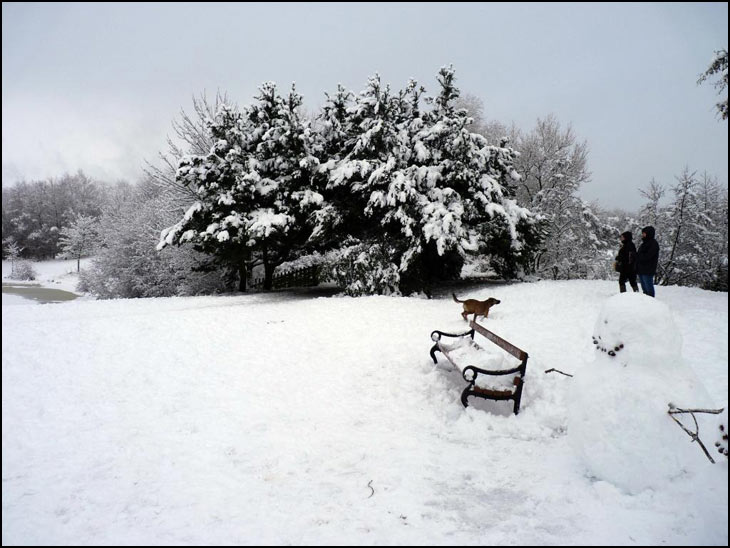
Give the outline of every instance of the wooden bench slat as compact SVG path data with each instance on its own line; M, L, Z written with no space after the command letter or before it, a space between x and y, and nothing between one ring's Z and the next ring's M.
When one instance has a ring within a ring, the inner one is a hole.
M527 357L527 353L500 337L472 320L469 326L486 338L493 342L518 359L523 360Z
M482 388L475 385L470 390L475 393L482 394L492 397L500 397L508 399L514 395L514 391L508 390L501 391L495 390Z

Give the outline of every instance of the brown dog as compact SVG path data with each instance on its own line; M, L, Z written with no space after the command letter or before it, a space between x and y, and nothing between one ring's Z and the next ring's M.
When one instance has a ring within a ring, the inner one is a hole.
M453 299L458 303L463 303L463 308L462 317L468 322L468 314L475 314L474 320L479 315L487 317L490 309L493 305L500 304L501 301L493 298L488 298L487 300L481 301L474 299L469 299L462 301L457 299L456 295L452 293Z

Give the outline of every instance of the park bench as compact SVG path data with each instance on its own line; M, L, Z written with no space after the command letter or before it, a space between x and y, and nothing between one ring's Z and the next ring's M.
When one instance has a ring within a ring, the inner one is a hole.
M527 353L480 325L473 319L469 324L470 330L460 334L451 334L436 330L432 332L431 338L435 343L429 352L435 364L439 364L435 352L440 351L455 368L461 372L464 379L468 384L461 394L462 405L467 408L469 396L492 400L514 400L514 415L519 413L528 356ZM487 352L473 340L477 332L489 341L508 353L513 358L509 358L505 369L505 356L502 352L493 353ZM456 340L454 344L447 344L442 340L445 336ZM516 365L515 359L520 362Z

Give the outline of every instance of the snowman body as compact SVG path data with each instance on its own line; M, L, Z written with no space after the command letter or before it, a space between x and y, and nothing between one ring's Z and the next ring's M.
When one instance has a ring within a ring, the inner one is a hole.
M670 403L683 408L694 408L712 405L709 396L694 372L683 362L681 335L666 305L642 294L624 293L608 299L601 310L593 331L595 359L574 376L569 400L568 437L571 445L583 463L589 475L610 482L631 493L657 487L681 475L704 458L701 452L667 414Z

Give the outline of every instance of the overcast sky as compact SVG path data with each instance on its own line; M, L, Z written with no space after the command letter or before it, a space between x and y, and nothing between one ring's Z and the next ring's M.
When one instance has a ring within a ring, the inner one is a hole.
M610 208L638 209L643 200L637 191L653 179L670 185L685 167L714 175L726 186L728 169L728 123L720 119L713 106L720 98L711 84L695 84L718 50L728 47L728 3L575 4L413 3L239 4L39 4L2 3L2 184L52 177L81 169L98 180L139 179L145 160L155 161L181 109L192 111L192 95L225 91L239 106L250 102L261 82L275 80L285 91L294 81L308 108L316 109L338 82L355 91L363 90L369 76L377 72L396 88L404 87L410 77L418 80L431 93L436 93L436 73L442 65L454 64L459 88L484 100L485 117L530 130L538 118L552 114L588 143L592 181L582 188L583 197Z

